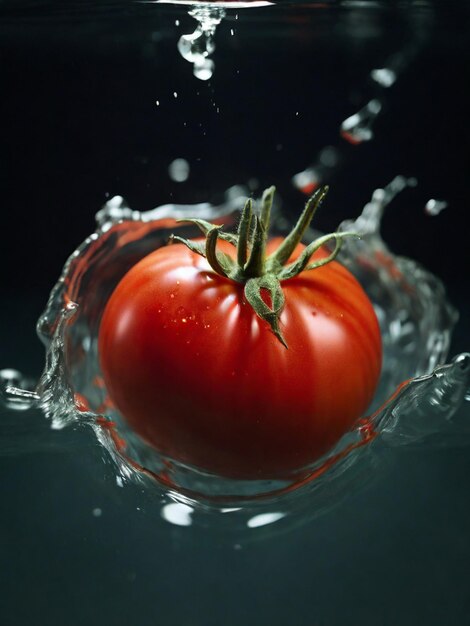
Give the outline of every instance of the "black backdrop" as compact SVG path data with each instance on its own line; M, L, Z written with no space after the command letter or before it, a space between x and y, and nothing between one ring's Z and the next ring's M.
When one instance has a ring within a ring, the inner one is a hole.
M216 34L215 73L210 83L198 81L175 48L179 35L193 31L195 22L184 7L137 5L107 7L75 6L76 15L54 5L7 12L0 25L2 204L3 231L2 262L10 269L2 272L2 287L13 292L34 289L47 293L68 254L93 228L93 216L109 195L123 194L134 208L143 210L168 201L187 202L216 199L227 186L256 177L262 184L276 183L289 211L297 210L304 198L291 187L290 177L312 162L322 147L332 143L340 148L344 163L331 182L332 189L319 228L333 228L341 218L356 215L376 186L382 186L397 174L417 177L420 186L399 198L385 220L385 236L395 250L417 258L452 284L465 277L465 252L455 248L465 242L468 158L468 11L461 9L382 10L368 11L271 7L229 12ZM378 94L385 106L374 127L375 140L355 147L339 139L339 123ZM383 65L392 54L415 47L416 52L392 89L379 91L368 77L370 70ZM177 184L168 179L167 166L176 156L188 159L192 173L187 183ZM450 208L433 220L423 215L424 204L430 197L448 200Z

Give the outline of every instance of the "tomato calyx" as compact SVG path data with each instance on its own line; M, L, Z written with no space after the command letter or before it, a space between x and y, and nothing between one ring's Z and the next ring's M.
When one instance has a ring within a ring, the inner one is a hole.
M289 259L300 242L328 191L328 186L321 187L309 198L301 215L292 230L273 253L266 257L266 251L275 187L271 186L263 192L259 207L255 207L251 197L246 201L239 223L237 233L226 233L222 227L200 219L184 219L179 221L195 224L206 237L205 242L192 241L175 235L170 240L182 243L193 252L205 257L213 270L218 274L228 279L243 284L245 297L258 316L269 324L274 334L284 346L288 347L280 327L280 316L285 302L281 282L292 278L304 271L312 270L327 264L335 259L345 238L360 235L352 232L335 232L319 237L306 246L297 258L288 264ZM236 248L236 255L235 259L217 249L218 239L226 240ZM310 262L313 255L321 248L334 240L334 248L330 254Z

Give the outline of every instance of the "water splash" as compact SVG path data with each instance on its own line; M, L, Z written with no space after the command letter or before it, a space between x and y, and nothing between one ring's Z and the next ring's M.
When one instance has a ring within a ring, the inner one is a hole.
M396 177L387 187L373 191L372 198L356 220L342 223L340 229L361 231L362 240L348 239L341 253L341 260L359 279L374 304L383 335L384 359L381 381L369 413L324 458L284 480L238 481L223 479L180 464L157 453L132 432L110 403L98 366L97 338L101 313L113 289L127 270L149 252L164 244L176 228L184 237L193 235L192 227L175 221L188 215L230 223L249 195L249 188L230 188L219 207L206 203L185 206L169 204L144 213L132 210L121 196L110 199L97 215L97 230L70 256L37 325L38 333L47 350L46 366L37 385L26 384L18 372L3 369L0 374L0 396L4 405L16 409L39 408L55 430L77 423L91 429L115 463L119 486L134 481L149 488L145 491L156 495L161 517L170 523L185 526L216 522L218 526L252 528L294 524L300 511L304 519L322 513L336 504L341 497L365 481L372 473L370 464L379 463L382 446L400 446L423 441L436 432L443 438L460 433L461 424L454 424L452 417L465 399L470 399L470 354L463 353L444 366L457 314L447 301L444 288L438 279L412 260L393 255L380 237L380 222L385 209L399 191L417 183L414 179Z
M381 432L385 441L391 445L402 445L414 443L430 435L441 433L446 421L448 422L468 396L470 375L470 353L462 353L453 359L451 363L436 368L431 374L411 380L400 388L394 396L374 419L377 427ZM414 415L414 420L402 423L397 429L397 421L403 411Z
M201 4L196 6L189 11L189 14L198 21L198 25L195 31L191 34L182 35L178 43L178 50L184 59L193 64L193 73L195 77L201 80L206 81L212 77L215 66L214 61L208 57L215 51L214 37L217 27L225 16L225 9L216 5Z
M400 175L394 178L387 186L374 190L370 201L366 204L361 213L355 220L343 222L340 228L346 230L349 228L355 230L363 235L367 235L375 240L375 245L385 250L385 245L380 236L380 227L384 212L387 207L397 195L409 187L416 187L418 181L413 177L408 178Z
M189 15L198 21L198 26L193 33L182 35L177 44L178 49L182 57L193 65L193 75L200 80L205 81L212 79L215 68L215 62L209 57L215 52L215 44L214 39L217 27L225 17L227 9L240 9L265 7L274 3L266 0L249 0L241 1L235 0L195 2L191 0L158 0L159 3L184 4L190 5Z

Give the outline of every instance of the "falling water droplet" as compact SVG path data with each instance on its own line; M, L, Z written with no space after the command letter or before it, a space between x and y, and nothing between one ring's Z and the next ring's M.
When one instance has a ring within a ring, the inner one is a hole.
M425 206L425 211L428 215L435 216L448 207L448 203L444 200L430 199Z
M214 71L215 66L214 62L210 59L204 59L194 63L194 68L193 72L195 77L201 80L205 81L209 80L212 76Z
M189 162L182 158L177 158L171 162L168 168L169 175L172 180L176 182L184 182L188 179L190 171L190 167Z
M338 164L339 160L339 156L338 152L336 148L332 146L327 146L322 149L319 155L319 160L322 165L326 167L333 168Z
M293 176L293 182L294 186L305 194L308 195L312 194L320 185L320 179L317 171L313 168L309 168Z
M338 150L332 146L326 146L319 154L316 162L301 172L295 174L292 180L294 186L306 195L310 195L323 183L330 177L333 171L337 166L340 160Z
M376 118L382 109L382 103L377 99L373 99L364 107L356 113L342 122L340 130L341 136L352 144L359 144L365 141L370 141L374 136L372 128Z
M377 83L381 86L387 88L391 87L395 82L397 78L396 72L389 68L385 67L383 68L375 69L371 71L371 78Z
M193 72L195 77L204 81L208 80L212 77L215 65L213 61L207 58L215 51L215 45L213 40L217 26L225 16L225 12L223 8L216 6L199 5L188 13L198 21L198 25L195 31L191 34L182 35L178 43L178 49L183 58L194 65Z

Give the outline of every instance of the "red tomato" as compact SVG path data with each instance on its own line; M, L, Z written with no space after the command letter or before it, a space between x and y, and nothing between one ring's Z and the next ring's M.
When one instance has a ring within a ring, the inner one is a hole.
M373 307L360 285L348 270L335 261L281 282L286 301L280 316L280 325L288 350L246 301L242 284L216 274L205 259L181 244L174 244L157 250L135 265L120 282L107 304L100 327L99 346L101 366L108 391L115 405L130 425L146 442L169 457L213 473L235 478L281 478L312 463L328 451L367 409L376 388L381 368L381 337ZM220 240L218 249L234 257L234 247ZM268 243L268 254L280 244L276 239ZM312 260L328 254L321 248ZM290 260L300 254L302 247L298 245Z

